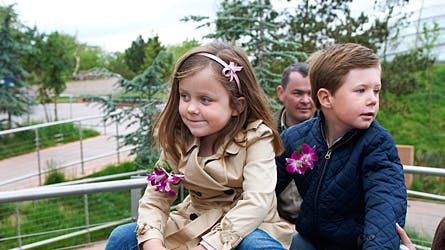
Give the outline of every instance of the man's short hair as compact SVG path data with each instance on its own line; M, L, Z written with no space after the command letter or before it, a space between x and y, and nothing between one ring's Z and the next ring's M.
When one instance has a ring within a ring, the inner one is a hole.
M282 75L281 85L285 90L287 86L289 81L289 77L292 72L296 72L300 73L303 77L307 77L308 76L309 66L308 64L300 62L298 62L289 66L284 69Z

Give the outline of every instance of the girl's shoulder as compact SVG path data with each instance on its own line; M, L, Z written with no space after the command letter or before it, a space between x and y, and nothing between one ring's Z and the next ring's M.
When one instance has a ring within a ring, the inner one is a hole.
M261 119L257 119L259 120L252 121L248 123L244 132L246 135L248 139L254 137L261 137L266 136L273 135L272 129L265 124Z

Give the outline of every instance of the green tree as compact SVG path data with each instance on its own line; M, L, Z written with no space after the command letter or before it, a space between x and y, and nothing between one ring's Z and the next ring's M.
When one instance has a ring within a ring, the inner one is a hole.
M157 56L160 51L165 50L165 47L161 45L161 43L159 40L159 36L155 36L151 38L148 38L145 48L144 65L143 67L144 69L150 66L154 60Z
M233 0L222 1L215 20L211 20L207 17L197 16L191 16L181 19L184 21L194 21L201 22L200 27L215 25L216 31L205 36L207 38L216 38L238 44L246 49L247 53L252 57L252 63L255 69L259 81L265 90L270 95L274 95L276 87L280 81L282 69L292 63L306 58L306 54L299 52L300 45L293 39L283 39L284 35L282 25L279 21L279 13L273 9L270 0L253 0L249 1Z
M117 122L128 121L134 121L128 126L138 126L136 130L126 135L120 136L117 138L123 141L123 145L132 145L137 146L130 152L136 155L136 164L145 167L157 159L157 152L152 149L153 144L150 134L152 130L153 121L157 118L159 111L159 101L155 99L155 95L165 86L164 81L171 70L173 64L172 55L168 53L164 50L159 53L153 62L142 74L138 75L131 80L121 78L118 82L123 91L123 95L132 97L132 106L117 112L119 108L120 100L112 97L92 96L85 96L85 98L101 103L106 115L105 121L112 119Z
M133 71L135 73L139 73L144 70L143 69L144 64L145 60L145 53L146 43L142 37L143 36L139 35L136 40L132 42L131 47L127 48L125 51L125 61L129 69Z
M79 55L80 65L79 69L80 71L84 71L89 70L93 68L105 68L107 64L107 52L102 49L102 48L98 46L94 46L87 45L83 46L79 46L80 49L78 55Z
M287 38L296 38L305 52L310 53L334 43L341 43L350 42L359 43L376 51L391 40L397 38L399 29L406 24L407 15L395 15L395 8L402 6L408 2L407 0L375 0L375 9L379 8L379 14L384 17L380 17L375 16L371 18L362 11L357 16L357 13L351 13L350 6L353 0L305 0L299 1L295 9L287 9L282 12L283 19L287 30Z
M167 47L167 51L172 54L174 63L175 62L178 61L180 57L182 57L185 53L191 49L200 45L200 43L196 40L195 39L189 40L188 39L184 41L179 45L171 45Z
M42 58L42 65L37 69L41 77L41 81L38 85L38 94L40 103L44 105L48 103L50 99L49 97L54 97L54 119L58 121L57 100L60 95L66 88L66 77L74 68L73 61L73 53L77 45L74 37L69 35L53 32L47 36L40 50Z
M120 52L115 52L106 56L106 66L104 66L110 70L110 71L118 74L124 78L129 79L133 78L136 74L130 69L126 63L125 58L125 54Z
M13 29L12 25L16 22L16 15L13 9L13 5L5 7L0 7L0 19L1 23L0 30L0 49L1 53L0 60L0 113L7 113L7 123L6 128L12 128L12 116L19 116L30 112L31 99L28 94L28 89L24 79L27 73L21 66L19 61L20 51L24 49L24 45L15 40L13 36Z

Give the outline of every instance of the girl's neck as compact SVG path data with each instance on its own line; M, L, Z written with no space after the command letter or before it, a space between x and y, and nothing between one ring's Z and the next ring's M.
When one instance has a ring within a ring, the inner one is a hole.
M214 147L215 139L210 136L205 136L207 137L200 138L200 142L198 156L204 157L212 155L216 153L213 149L217 147Z

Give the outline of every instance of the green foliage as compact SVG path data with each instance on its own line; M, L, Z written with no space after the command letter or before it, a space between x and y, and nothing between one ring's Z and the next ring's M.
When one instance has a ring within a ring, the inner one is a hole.
M375 12L376 16L369 16L370 12L352 13L350 7L352 0L306 0L299 1L294 11L284 10L282 14L287 33L286 39L296 39L301 45L301 50L307 53L311 53L334 43L339 43L352 42L361 44L376 51L383 45L386 47L392 40L397 38L399 29L406 24L407 14L397 15L401 12L394 11L396 7L402 6L408 2L407 0L398 0L394 1L378 0L374 1L374 9L380 7L381 11Z
M48 185L65 182L65 177L63 173L54 167L58 166L57 165L57 163L53 160L49 160L51 161L47 161L47 169L50 169L46 177L45 175L45 178L44 185Z
M97 46L90 46L86 45L84 46L80 46L80 47L78 55L79 59L79 71L85 71L89 70L93 68L102 68L106 67L107 59L107 55L105 51L101 48Z
M129 126L139 125L136 130L125 135L121 135L117 138L123 141L122 146L129 145L133 145L137 146L130 152L136 155L136 161L142 166L152 163L157 159L156 152L153 148L154 143L150 135L152 130L153 123L159 113L159 102L154 98L157 93L163 89L166 77L171 71L173 64L172 59L172 55L165 51L161 51L151 65L141 74L131 80L127 80L123 78L119 79L118 83L121 87L125 95L131 95L133 102L131 107L121 110L117 115L111 115L116 111L119 106L120 101L110 97L94 96L89 95L83 98L101 103L102 107L107 115L105 120L112 119L119 123L124 120L133 121Z
M179 45L171 45L167 47L167 52L173 55L173 62L177 62L179 59L181 57L187 52L191 49L200 45L198 41L194 39L190 40L186 40L184 41Z
M276 87L280 82L281 74L282 70L287 66L295 62L306 58L306 54L299 51L300 45L293 39L284 39L284 35L279 20L279 13L273 9L270 0L258 1L226 0L222 1L215 20L213 21L205 17L193 16L186 17L181 20L186 21L192 21L205 22L198 27L210 26L213 23L216 27L216 32L204 36L207 38L213 38L225 40L234 44L238 42L246 51L250 56L260 84L269 95L274 95Z
M0 7L0 49L1 53L0 58L0 113L7 113L6 126L2 126L4 121L0 120L0 129L5 128L12 128L12 116L19 116L30 112L31 99L27 91L28 88L24 80L27 73L20 64L19 57L20 51L25 49L24 45L13 36L14 31L12 27L16 20L16 15L13 9L13 5L5 7Z
M0 138L0 159L35 151L35 130L25 130L27 131L18 132L13 134L1 135ZM59 143L65 143L78 140L79 138L79 127L73 123L67 123L65 124L60 124L52 126L39 128L39 146L41 149L53 146ZM87 138L99 135L97 131L90 129L84 129L82 129L82 138ZM57 134L63 135L61 139L55 138L56 133Z
M123 78L127 79L131 79L136 75L129 67L126 63L125 58L125 54L120 52L116 52L107 56L106 60L107 62L107 66L106 66L110 71L118 74L122 76Z
M436 64L430 69L432 77L431 82L433 96L431 96L432 104L431 112L432 122L430 128L429 109L429 92L426 87L431 79L425 78L425 74L417 74L416 79L421 87L417 87L410 95L398 96L388 93L383 93L379 113L377 119L385 128L389 130L397 144L404 144L413 145L415 149L414 161L414 165L421 166L444 168L445 164L445 98L445 64ZM412 190L445 195L445 177L433 177L429 176L415 175Z
M132 172L141 169L147 169L147 166L140 167L142 166L134 162L124 162L118 165L110 165L98 172L92 174L88 176L88 178L92 178L97 177L112 175L122 173L128 172ZM151 171L152 167L151 168L149 167ZM122 179L124 178L119 178Z
M143 67L145 60L145 52L146 44L144 40L141 35L139 35L136 40L132 42L131 47L125 50L125 61L130 70L131 70L135 73L138 73Z
M146 43L145 49L144 62L143 69L144 69L150 66L153 62L159 53L160 52L163 50L165 50L165 47L161 45L161 41L160 43L159 38L157 35L153 37L148 39Z

